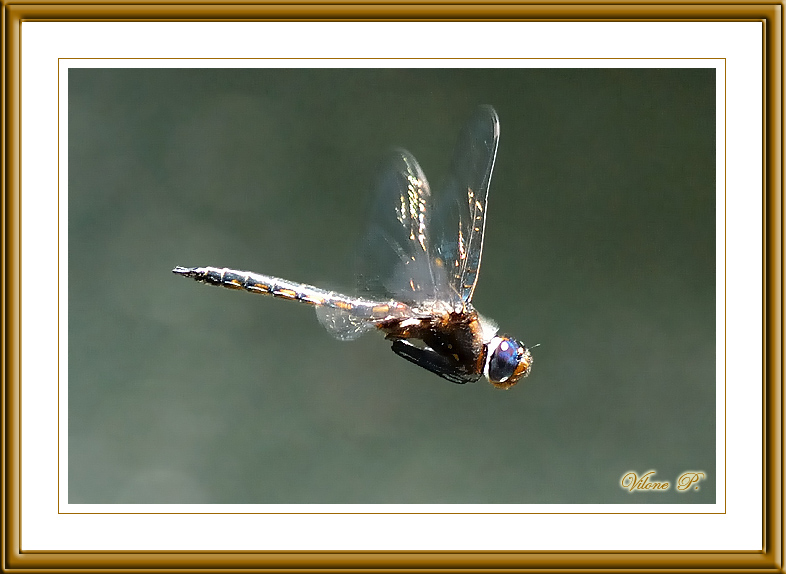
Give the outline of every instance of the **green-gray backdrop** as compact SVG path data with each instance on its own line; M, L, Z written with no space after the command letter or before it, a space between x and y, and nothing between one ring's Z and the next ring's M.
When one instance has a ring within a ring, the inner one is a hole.
M69 221L68 457L69 503L711 503L715 501L716 368L715 272L715 72L707 69L519 70L460 70L72 69L69 73L68 217ZM201 285L171 274L174 265L232 266L332 288L352 287L351 258L367 223L371 183L380 158L392 145L409 148L435 185L444 176L459 127L480 102L494 105L501 119L501 139L490 196L483 265L474 303L506 331L537 347L532 375L507 393L482 382L462 386L449 383L395 356L375 333L349 344L328 337L309 306ZM702 470L707 476L698 490L631 494L619 486L624 473L652 471L672 484L683 471Z

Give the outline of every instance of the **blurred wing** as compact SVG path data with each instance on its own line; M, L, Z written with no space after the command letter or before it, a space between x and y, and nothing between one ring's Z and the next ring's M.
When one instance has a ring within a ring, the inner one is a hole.
M435 238L435 259L446 266L452 301L467 304L471 302L478 277L482 254L488 192L499 140L499 119L495 110L489 105L479 107L461 131L455 149L448 177L441 189L433 227L438 230L439 236Z
M431 213L431 194L428 182L415 158L406 150L396 149L387 157L379 173L374 192L376 203L372 211L368 232L359 250L357 266L358 287L361 294L370 295L383 300L391 298L407 303L416 303L440 298L446 289L447 279L443 269L436 266L432 260L433 251L430 245L429 220Z
M317 306L315 309L318 320L331 336L342 341L352 341L375 328L373 323L367 320L361 318L351 311L323 306Z

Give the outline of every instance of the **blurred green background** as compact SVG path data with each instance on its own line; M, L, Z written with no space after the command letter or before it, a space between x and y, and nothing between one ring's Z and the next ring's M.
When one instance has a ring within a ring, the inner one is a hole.
M715 71L710 69L299 69L70 69L69 76L68 216L69 222L68 503L715 503L715 335ZM485 383L456 386L397 357L376 333L348 344L329 338L306 305L201 285L171 274L174 265L236 267L336 289L352 289L351 258L364 231L375 170L386 149L402 145L415 155L434 186L445 174L458 130L478 103L494 104L501 118L501 139L491 190L482 270L474 302L479 311L535 349L532 374L507 393ZM655 469L655 480L672 482L687 469L708 474L698 490L631 494L619 486L623 474Z

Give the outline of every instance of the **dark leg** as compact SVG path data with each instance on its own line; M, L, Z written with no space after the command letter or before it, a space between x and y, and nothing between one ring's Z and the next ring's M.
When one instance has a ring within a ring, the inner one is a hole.
M441 355L429 348L421 348L414 345L405 340L394 340L392 344L392 350L398 355L415 364L436 374L445 379L458 384L464 384L468 382L476 382L480 376L466 373L457 362L448 357Z

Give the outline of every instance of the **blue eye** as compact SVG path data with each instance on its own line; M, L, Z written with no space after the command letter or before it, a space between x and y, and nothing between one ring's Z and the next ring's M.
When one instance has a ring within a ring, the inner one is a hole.
M527 348L520 343L507 337L500 337L497 345L490 344L491 355L488 360L487 367L487 376L490 382L500 388L508 388L512 386L522 377L528 374L532 364L532 358Z

